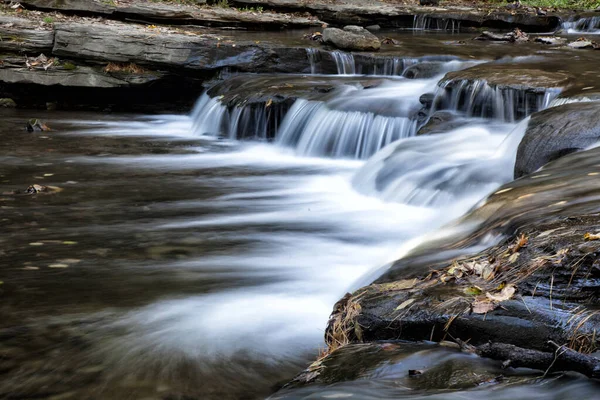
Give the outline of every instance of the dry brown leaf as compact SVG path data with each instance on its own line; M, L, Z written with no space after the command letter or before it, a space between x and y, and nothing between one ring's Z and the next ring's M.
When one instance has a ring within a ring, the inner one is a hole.
M407 307L416 301L414 300L416 299L408 299L400 304L399 306L394 309L397 310L401 310Z
M593 240L600 240L600 234L585 233L584 236L584 240L592 241Z
M516 288L514 284L508 284L499 292L501 293L496 294L486 293L486 297L491 300L493 301L500 302L510 299L515 294L516 290Z
M472 308L473 313L480 314L484 314L495 309L496 305L494 303L487 301L477 301L473 303Z
M382 291L400 290L404 290L413 288L416 284L417 283L417 279L407 279L403 280L400 280L392 282L380 284L379 287Z

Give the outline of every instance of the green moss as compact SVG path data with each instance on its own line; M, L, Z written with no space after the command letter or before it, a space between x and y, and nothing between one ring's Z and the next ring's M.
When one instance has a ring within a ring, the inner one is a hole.
M62 64L63 69L68 70L73 70L77 69L77 66L72 63L68 62L66 62Z

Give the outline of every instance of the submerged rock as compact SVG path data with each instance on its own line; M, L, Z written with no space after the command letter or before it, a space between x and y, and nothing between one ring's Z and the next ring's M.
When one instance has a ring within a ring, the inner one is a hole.
M369 31L359 26L350 25L343 28L345 29L331 28L326 28L323 32L323 40L326 44L330 44L342 50L357 51L372 51L379 50L381 46L379 39Z
M479 36L473 39L478 40L502 41L509 42L524 42L530 40L527 34L519 29L520 28L515 28L513 31L505 34L497 34L489 31L485 31Z
M537 42L550 45L561 45L565 43L566 43L567 39L566 38L558 37L550 37L540 36L542 37L538 37L533 41Z
M451 111L436 111L429 119L426 124L419 128L416 134L419 135L443 133L472 123L473 121L462 117L456 113Z
M525 135L519 146L514 173L515 178L532 173L549 162L574 152L582 150L600 141L600 102L576 102L550 108L532 115Z
M589 40L577 40L577 41L569 43L568 46L575 49L590 49L595 48L595 43Z
M16 108L17 106L16 102L13 99L9 98L0 98L0 107L9 108Z

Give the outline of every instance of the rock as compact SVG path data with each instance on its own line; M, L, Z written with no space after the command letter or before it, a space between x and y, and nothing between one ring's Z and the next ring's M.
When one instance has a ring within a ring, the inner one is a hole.
M38 132L45 131L50 131L51 129L43 122L38 119L33 118L35 119L31 119L27 122L26 129L29 132L40 131Z
M448 111L436 111L429 119L426 124L419 128L416 135L435 134L447 132L469 124L471 121L465 118L462 118L454 112Z
M450 72L444 77L444 82L452 82L467 81L472 82L484 80L488 85L500 88L507 88L521 90L526 90L532 92L542 92L549 88L557 88L564 87L569 83L570 79L566 73L542 70L542 69L527 66L511 65L496 63L486 63L462 70L458 71Z
M473 38L476 40L507 41L505 42L524 42L530 40L527 34L519 29L520 28L515 28L513 31L505 34L498 34L487 31L484 31L480 36Z
M343 85L350 85L362 87L376 87L383 81L377 77L326 75L294 75L287 77L283 83L279 74L262 74L258 75L250 74L240 74L217 83L209 88L207 94L214 98L218 98L221 103L229 107L243 107L247 105L266 104L275 105L279 103L291 103L299 98L310 100L321 100L327 97L329 92Z
M532 173L547 163L570 153L582 150L600 141L600 102L577 102L550 108L532 115L525 135L519 146L516 161L514 174L515 178Z
M336 28L326 28L323 32L323 40L325 44L330 44L342 50L357 51L375 51L380 49L381 44L378 38L367 30L357 26L346 26L343 30Z
M591 49L595 47L593 42L588 40L578 40L568 44L568 46L574 49Z
M149 22L204 25L215 26L234 26L271 28L319 26L323 23L314 17L299 16L282 13L268 13L246 12L231 7L195 7L182 4L173 4L143 1L128 2L124 4L100 0L67 0L63 1L29 0L20 3L29 8L45 10L56 10L69 13L79 13L96 15L121 20L135 19Z
M538 37L533 41L537 42L550 45L561 45L567 42L567 38L557 37L552 37L540 36L542 37Z
M73 59L95 60L105 62L126 62L158 69L166 67L173 68L183 68L193 70L214 70L231 67L238 71L285 72L301 72L310 71L310 64L304 47L292 47L264 42L223 40L223 35L209 34L186 34L167 31L158 33L141 26L116 23L110 25L96 24L66 23L68 24L55 24L56 37L53 55Z
M372 32L381 30L381 29L380 25L376 25L378 24L374 25L369 25L364 28Z
M441 62L422 62L413 65L409 67L403 72L403 76L410 79L424 79L431 78L444 72L445 63Z
M44 52L49 53L53 47L54 39L54 33L52 29L48 29L36 26L32 27L33 22L28 19L5 16L0 16L0 50L9 51L40 53Z
M9 108L16 108L17 106L16 102L13 99L9 98L0 98L0 107Z

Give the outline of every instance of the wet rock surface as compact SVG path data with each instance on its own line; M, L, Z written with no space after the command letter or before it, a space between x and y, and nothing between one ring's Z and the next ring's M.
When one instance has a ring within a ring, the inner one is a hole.
M339 49L353 51L375 51L380 49L381 43L375 35L362 27L349 25L343 28L345 29L331 28L326 28L323 32L323 43L330 44Z
M550 108L532 115L525 135L519 146L515 167L515 179L534 172L547 163L573 152L580 151L600 141L600 102L577 102Z
M600 243L598 231L600 216L597 212L598 181L597 148L567 156L549 164L540 171L501 187L480 206L454 225L477 222L481 228L467 236L453 235L422 244L394 265L374 283L345 296L334 308L326 333L326 340L334 350L342 343L368 342L392 339L441 341L450 338L465 341L474 346L498 343L538 351L540 359L552 360L555 349L549 341L566 344L571 349L584 355L595 351L599 347L595 334L600 322L595 311L598 306ZM498 244L480 252L474 251L485 236L503 234ZM565 192L560 188L565 180L569 180L569 190ZM436 256L431 258L430 248L438 249ZM486 350L481 353L487 357L493 352Z
M568 86L570 79L569 74L562 72L558 72L536 68L531 68L526 65L509 65L501 63L486 63L459 71L450 72L445 76L444 80L448 82L453 82L466 81L470 82L479 81L484 81L489 85L501 88L522 90L534 92L543 90L547 88L558 88Z
M444 133L471 123L473 121L463 117L461 115L451 111L437 111L431 115L425 125L421 126L417 132L417 135L436 134Z

